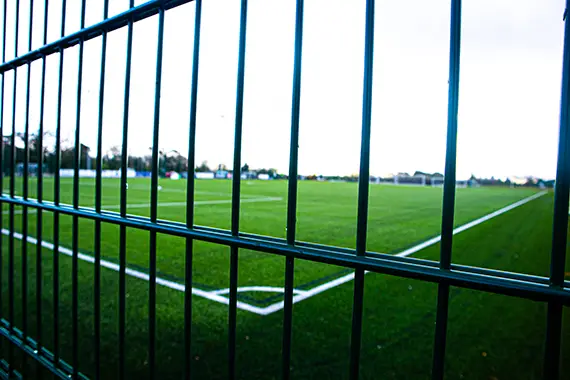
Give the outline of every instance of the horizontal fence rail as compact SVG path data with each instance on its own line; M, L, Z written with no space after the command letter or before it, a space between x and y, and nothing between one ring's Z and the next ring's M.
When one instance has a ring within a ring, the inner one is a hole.
M0 135L11 134L10 152L0 145L1 167L9 166L9 178L0 175L0 189L8 182L9 191L0 195L0 206L8 205L8 224L0 218L0 352L7 345L8 359L0 361L0 377L25 378L32 362L41 371L62 379L86 379L79 356L79 251L80 220L94 221L93 348L95 366L93 377L101 378L101 256L104 224L119 226L118 274L118 378L130 378L126 364L127 228L149 232L148 273L148 378L157 378L157 237L164 235L185 238L184 283L178 285L184 292L184 378L190 379L192 370L192 268L196 240L229 247L230 266L228 274L228 357L218 359L227 363L229 379L237 378L238 268L240 249L285 257L283 303L272 311L284 309L281 348L282 379L290 379L294 308L298 295L294 289L295 264L299 260L329 264L355 270L347 279L354 279L349 369L350 379L360 378L364 282L367 271L437 284L436 324L433 342L432 379L444 379L446 337L451 286L547 303L544 379L556 379L560 377L562 308L570 305L570 281L564 281L570 188L570 21L565 19L562 99L554 209L550 276L546 277L454 264L452 261L453 235L545 194L541 193L454 229L462 0L451 0L450 55L449 56L448 124L440 235L396 255L367 250L372 112L375 0L366 0L360 162L355 250L297 240L298 145L302 94L304 0L296 0L286 221L287 231L284 239L242 232L240 229L240 199L242 194L240 175L232 176L230 231L195 224L195 163L202 0L152 0L137 6L129 0L129 10L108 18L110 0L104 0L103 20L85 28L86 1L81 2L80 30L66 35L66 0L61 9L62 25L58 41L47 43L48 12L44 12L42 47L32 51L34 2L29 0L28 52L22 53L18 49L20 0L15 2L14 59L6 61L7 1L3 2L3 41L1 72ZM194 53L187 70L191 71L189 117L188 180L186 185L185 222L166 221L158 218L159 151L163 42L168 10L195 2L194 38L185 48ZM30 123L29 118L32 63L42 61L38 150L42 159L47 57L58 56L57 119L55 132L56 169L61 166L64 59L67 48L79 47L72 205L61 203L61 178L57 169L54 178L54 201L45 201L43 171L38 165L37 199L30 198L28 163L30 162ZM158 22L156 62L154 62L152 158L149 217L127 214L127 166L133 35L139 21L155 16ZM107 41L111 32L124 28L127 30L121 143L120 205L117 212L102 209L103 135ZM101 38L101 78L99 78L94 208L80 206L81 127L84 46L87 41ZM71 254L71 358L61 357L59 253L64 253L60 246L60 216L65 215L72 218L72 249L64 249ZM242 164L242 118L246 75L248 0L240 0L234 132L233 173L240 173ZM26 76L23 196L16 195L16 117L6 126L4 114L10 104L14 116L21 97L18 93L17 75ZM53 220L53 310L42 304L42 223ZM29 333L27 276L32 257L25 244L33 239L37 246L35 300L38 315L35 338ZM421 260L407 255L440 242L440 261ZM16 322L14 297L17 278L22 282L22 320ZM20 277L15 278L16 239L22 240ZM53 313L53 331L47 331L41 323L40 313ZM28 214L37 213L36 239L28 231ZM13 367L18 352L23 353L23 373ZM16 231L15 215L22 214L21 234ZM52 334L52 351L43 346L48 334ZM13 89L5 85L8 73L13 78ZM8 259L7 279L4 279L4 258Z

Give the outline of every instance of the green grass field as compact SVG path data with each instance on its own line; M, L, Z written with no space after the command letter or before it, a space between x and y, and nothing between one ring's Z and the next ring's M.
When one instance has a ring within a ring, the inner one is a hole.
M453 288L450 303L446 372L449 379L541 379L546 308L542 303ZM434 284L369 273L365 281L365 294L361 372L365 379L421 379L430 377L437 288ZM240 249L239 260L239 300L242 307L238 312L237 374L244 379L271 379L280 377L282 318L281 302L285 263L282 257ZM553 202L551 192L454 235L453 263L543 275L548 275ZM317 293L294 305L292 371L293 378L347 378L348 366L353 283L348 280L325 291ZM227 305L219 302L229 284L229 247L195 241L193 287L200 295L193 296L193 371L197 378L217 379L227 377ZM398 254L440 234L442 188L370 185L368 251ZM354 183L299 182L297 240L351 248L355 247L357 187ZM160 378L181 378L183 369L183 293L175 287L184 282L185 240L177 237L158 236L158 275L166 286L157 285L157 362ZM287 181L242 181L241 231L284 238L286 231ZM108 268L102 269L102 378L116 378L118 353L117 348L118 273L113 269L119 258L119 226L103 225L102 254ZM127 278L127 365L129 378L146 378L147 365L147 329L148 281L131 276ZM53 249L42 249L43 290L41 315L37 314L35 296L36 244L28 243L28 295L27 318L30 336L36 338L36 319L42 317L42 340L48 349L53 349ZM458 227L536 194L537 190L500 188L457 189L455 222ZM231 180L200 180L196 182L195 223L229 230L231 213ZM71 260L65 248L71 248L71 217L60 216L60 341L63 359L71 361ZM89 375L93 373L93 263L80 262L80 370ZM324 264L295 260L295 287L297 295L323 288L335 280L350 275L350 270ZM158 218L184 222L186 181L160 180ZM130 269L143 276L149 269L149 232L129 229L127 235L127 261ZM150 183L149 179L129 179L128 213L149 216ZM21 292L22 236L15 235L15 326L23 323ZM79 250L86 260L94 253L94 221L80 220ZM105 210L119 211L119 180L105 179L102 200ZM2 316L7 317L8 239L2 236ZM93 207L95 191L94 180L81 178L81 206ZM563 357L570 358L570 312L564 311ZM414 257L438 260L439 248L437 243L413 253ZM44 211L43 236L45 242L53 242L52 214ZM61 203L72 203L72 180L62 179ZM45 178L44 199L53 200L53 180ZM15 232L22 232L22 208L15 207ZM28 235L36 236L36 214L29 212ZM4 205L2 228L8 229L8 206ZM36 198L36 180L30 180L30 198ZM29 358L25 363L31 375L34 369ZM570 364L563 375L570 379ZM23 185L17 180L18 195Z

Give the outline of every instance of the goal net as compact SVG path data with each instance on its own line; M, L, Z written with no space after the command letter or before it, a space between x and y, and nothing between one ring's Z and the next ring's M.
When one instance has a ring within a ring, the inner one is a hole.
M417 175L411 176L401 175L398 175L394 176L394 184L399 185L410 185L425 186L426 184L426 176L424 175Z
M416 175L412 176L406 175L394 175L396 176L384 177L377 177L370 182L381 184L400 185L421 186L426 186L427 180L425 175Z
M443 187L444 181L444 177L432 177L431 179L431 183L432 187ZM468 181L466 180L456 180L456 187L459 188L464 188L468 187Z

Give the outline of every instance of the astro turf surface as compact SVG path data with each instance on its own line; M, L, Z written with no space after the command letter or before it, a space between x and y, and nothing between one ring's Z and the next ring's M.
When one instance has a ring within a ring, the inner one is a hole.
M546 310L543 304L509 297L452 288L450 303L446 369L448 379L541 379ZM421 379L430 377L437 285L372 273L366 275L361 366L362 379ZM454 238L453 263L548 276L553 202L553 193L548 193L456 234ZM280 378L282 319L281 308L267 309L281 301L285 263L283 257L244 250L239 251L239 301L246 307L238 310L237 351L237 377L245 379ZM348 369L353 283L348 280L295 304L293 315L292 377L301 379L347 378ZM195 241L192 286L203 294L193 296L193 374L199 379L227 378L227 305L220 302L229 286L229 247ZM398 254L440 234L442 188L371 185L370 192L368 251ZM163 284L157 285L157 372L160 378L181 378L184 366L184 293L175 286L184 283L185 239L158 235L157 270ZM299 182L297 240L350 248L355 247L357 187L354 183ZM149 232L127 229L127 263L134 276L127 276L126 321L126 365L128 378L147 378L148 296ZM101 271L101 378L116 378L118 373L118 280L119 226L102 224L102 256L106 266ZM283 238L286 233L287 181L242 181L240 231ZM27 243L27 327L29 335L37 339L37 317L41 316L43 345L54 351L53 253L53 218L51 212L43 212L43 240L48 243L42 251L42 313L36 313L36 244ZM93 281L94 221L80 220L79 251L85 255L79 265L80 370L88 376L93 375ZM537 190L500 188L457 189L455 222L458 227L536 194ZM224 229L231 227L231 180L196 181L195 224ZM61 358L71 362L71 259L66 253L71 246L72 217L60 215L59 304L59 339ZM310 291L351 274L348 269L296 259L295 264L295 294ZM160 180L158 219L185 222L186 181ZM149 216L150 180L129 178L128 214ZM14 325L23 327L22 298L22 236L17 234L14 240ZM8 278L9 265L8 206L3 205L2 246L2 317L8 318L9 295ZM119 179L104 179L102 208L117 212L119 203ZM80 206L93 207L95 191L94 180L81 178ZM570 356L570 311L565 309L562 361ZM437 260L440 251L437 243L413 253L414 257ZM19 370L35 376L35 364L15 350ZM61 203L72 204L72 180L62 178ZM28 235L35 238L37 213L28 212ZM44 199L53 200L53 179L44 179ZM22 208L15 207L15 232L22 233ZM36 198L36 180L30 181L30 198ZM16 194L21 194L22 182L17 179ZM7 343L3 343L2 354L8 359ZM562 375L570 379L570 364Z

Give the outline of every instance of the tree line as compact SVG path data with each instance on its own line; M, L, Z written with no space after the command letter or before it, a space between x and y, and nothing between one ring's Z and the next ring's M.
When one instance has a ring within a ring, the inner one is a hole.
M28 163L37 165L41 160L45 173L54 173L57 169L57 159L53 141L55 137L49 132L44 134L42 150L40 155L40 140L38 134L29 134L28 139ZM2 147L2 169L5 174L9 174L12 163L19 164L24 162L26 153L25 144L25 137L23 133L16 133L15 138L14 161L12 161L12 136L3 136ZM159 173L163 174L167 172L174 171L181 173L188 171L188 159L176 150L166 151L160 150L158 159ZM122 165L122 155L120 146L113 146L104 153L101 159L102 170L120 170ZM76 160L75 147L69 141L65 140L60 144L60 169L74 169ZM149 148L149 154L141 156L131 155L127 156L127 167L139 172L150 172L152 168L152 156ZM91 148L81 143L80 148L79 169L97 169L97 163L96 152L92 152ZM233 172L224 164L220 164L214 167L209 166L208 161L203 161L195 167L195 172L212 172L218 170ZM273 177L277 177L277 169L256 169L255 174L268 174ZM251 171L247 162L241 169L242 173ZM45 141L50 141L49 145Z
M40 140L37 134L30 134L28 140L28 162L31 164L38 164L41 160L45 172L54 173L56 169L57 159L54 147L48 147L44 140L40 150ZM26 154L25 143L25 135L22 133L16 133L14 140L15 140L14 149L12 143L12 136L3 136L2 145L2 169L4 173L9 173L10 169L13 164L20 164L24 162ZM62 144L59 157L60 161L60 168L74 168L76 158L75 151L75 147L66 144ZM88 168L94 160L89 156L90 148L84 144L80 144L79 166L83 169ZM52 133L45 133L43 139L53 138Z

